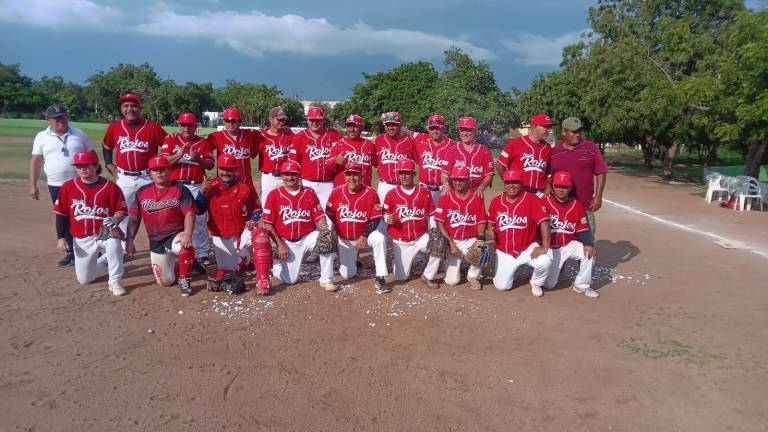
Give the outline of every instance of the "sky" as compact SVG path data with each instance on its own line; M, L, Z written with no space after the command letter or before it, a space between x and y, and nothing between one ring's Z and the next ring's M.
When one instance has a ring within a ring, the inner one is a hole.
M160 77L177 81L210 82L217 86L229 79L277 86L285 95L312 100L343 100L351 95L353 84L363 81L362 73L377 73L409 61L429 61L441 69L444 50L456 45L474 59L488 62L501 89L526 88L537 74L558 69L562 47L580 40L588 30L587 13L597 0L443 0L439 1L389 0L385 3L344 0L317 2L294 1L156 0L0 0L0 63L21 63L22 73L38 80L41 76L63 76L66 80L82 83L96 71L106 71L119 63L152 65Z

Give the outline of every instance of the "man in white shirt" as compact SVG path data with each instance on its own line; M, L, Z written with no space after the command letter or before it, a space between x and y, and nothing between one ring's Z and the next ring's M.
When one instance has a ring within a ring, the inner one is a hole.
M30 162L29 193L33 199L39 200L39 190L37 184L41 169L44 168L51 200L55 202L62 184L76 176L73 164L73 158L76 153L94 149L90 140L82 130L68 126L68 113L63 105L55 104L48 107L44 113L49 127L37 134L33 142L32 156ZM58 267L62 268L72 266L74 262L74 256L72 246L72 237L68 235L66 239L68 244L67 255L57 263Z

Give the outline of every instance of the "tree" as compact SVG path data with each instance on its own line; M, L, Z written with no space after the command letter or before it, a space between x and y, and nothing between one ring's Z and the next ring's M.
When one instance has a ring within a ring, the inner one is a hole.
M99 107L99 115L103 118L110 120L119 117L120 113L118 102L120 96L129 92L138 94L145 104L152 106L152 100L157 90L161 86L161 82L153 68L149 64L145 63L139 66L124 64L119 64L106 72L98 72L87 79L87 87L86 96L91 104ZM157 111L154 109L149 109L149 118L156 119Z
M21 69L19 64L8 65L0 63L0 100L2 100L2 116L4 117L10 113L15 113L32 112L40 109L44 102L42 96L34 88L34 81L30 78L21 74Z
M279 105L280 101L283 100L282 94L275 86L269 87L262 84L241 83L234 80L227 80L224 87L216 89L215 94L215 99L218 103L221 111L227 107L232 106L240 109L244 118L243 123L262 126L267 123L268 112L270 108Z

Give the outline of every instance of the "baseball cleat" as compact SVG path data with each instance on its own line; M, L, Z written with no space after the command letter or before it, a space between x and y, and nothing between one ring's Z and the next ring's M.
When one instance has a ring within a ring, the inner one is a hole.
M388 293L392 292L392 288L388 285L384 277L376 277L375 279L375 283L374 283L376 291L379 294Z
M190 278L180 278L178 281L180 292L183 297L187 297L191 295L192 291Z
M482 288L482 286L480 282L477 278L467 278L467 280L471 288L475 290L481 290Z
M576 291L590 298L599 298L599 293L591 288L579 289L578 291L574 285L574 291Z
M432 280L426 278L426 276L422 275L421 280L428 288L433 289L437 289L439 288L439 284Z
M194 259L192 266L192 270L202 275L203 274L207 274L207 271L204 265L197 259L195 261Z
M539 297L543 296L543 291L541 287L535 284L531 283L530 285L531 287L531 291L534 296Z
M58 260L57 267L60 268L66 268L74 265L74 255L68 254L66 256L59 261Z
M126 294L127 292L123 286L122 285L120 281L116 281L116 282L109 283L108 286L110 290L114 296L121 296Z
M329 292L333 292L337 291L338 288L336 284L332 282L324 282L320 283L320 285L325 291Z

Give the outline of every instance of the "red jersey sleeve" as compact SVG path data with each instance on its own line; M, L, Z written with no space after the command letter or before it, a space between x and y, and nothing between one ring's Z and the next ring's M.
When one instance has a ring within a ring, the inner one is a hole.
M277 215L277 211L275 203L279 192L277 188L269 193L265 202L263 211L262 220L267 223L274 224L276 221Z
M515 139L510 139L507 143L499 155L498 160L499 163L506 168L508 169L511 158L512 153L513 155Z
M182 185L178 185L174 186L180 189L181 193L179 206L181 210L185 215L191 213L196 213L197 209L197 205L195 199L191 193L187 188Z
M158 155L169 155L173 153L173 149L175 144L176 137L172 135L170 136L166 136L163 141L162 145L159 150Z
M297 134L292 136L291 141L289 147L289 151L288 158L294 161L300 162L299 158L299 154L303 154L304 148L303 140L301 138L302 134Z
M435 221L445 222L449 196L450 192L439 196L438 200L437 205L434 210L434 217Z
M308 203L311 209L312 220L317 221L317 220L325 217L325 213L315 192L311 189L307 189L311 195L308 198Z
M116 147L116 143L114 137L115 122L109 124L105 132L105 135L103 139L103 148L108 150L112 150Z
M543 201L534 194L529 193L529 198L531 199L530 210L533 218L537 225L541 223L542 221L549 220L549 215L547 210Z
M483 149L483 177L492 176L494 175L494 162L492 154L488 148L484 146Z
M368 188L367 192L372 198L370 199L371 203L370 206L371 206L369 214L370 214L370 219L380 219L383 215L383 208L381 204L377 193L372 188Z
M588 231L590 230L590 228L586 214L585 210L579 201L575 199L575 206L576 204L575 211L577 220L576 227L576 233Z
M112 192L111 200L111 204L114 214L120 213L127 214L128 210L126 200L122 191L117 185L113 183L111 188Z
M474 201L473 211L477 218L477 223L488 222L489 218L485 206L484 202L481 196L477 196L477 197Z
M489 206L488 211L488 218L487 223L492 226L496 226L496 218L494 215L498 212L499 200L499 196L498 196L492 200Z
M69 207L70 209L69 200L69 182L66 182L60 189L57 199L54 204L52 210L53 213L64 217L69 217Z
M339 188L334 188L329 197L327 203L325 211L330 215L336 216Z

